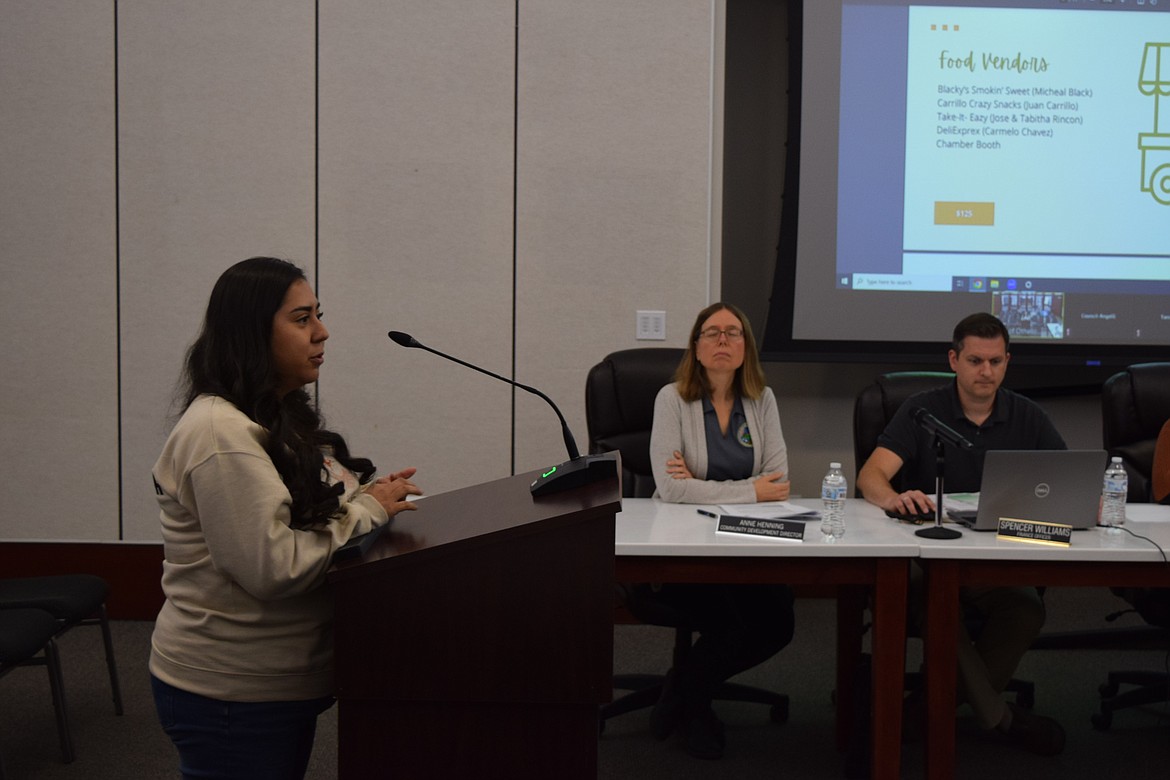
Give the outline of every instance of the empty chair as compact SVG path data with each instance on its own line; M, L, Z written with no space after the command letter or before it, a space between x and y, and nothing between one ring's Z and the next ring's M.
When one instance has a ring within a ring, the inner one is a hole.
M1098 687L1101 696L1100 711L1091 716L1091 721L1098 730L1106 730L1112 725L1113 712L1122 709L1170 702L1170 677L1165 670L1125 670L1110 672L1105 683ZM1149 625L1164 629L1170 629L1170 588L1129 588L1114 590L1117 594L1125 599ZM1133 686L1123 691L1121 686Z
M1102 421L1103 445L1109 455L1121 457L1129 476L1129 502L1147 502L1151 500L1151 477L1156 441L1163 425L1170 417L1170 362L1152 362L1132 365L1110 377L1102 387Z
M1098 688L1101 696L1100 711L1090 718L1094 726L1102 730L1109 728L1116 710L1170 701L1170 675L1164 670L1127 670L1110 672L1106 682ZM1170 632L1170 588L1118 588L1113 592L1126 600L1151 628L1151 635L1160 639L1164 647ZM1170 502L1170 420L1160 426L1148 476L1152 487L1149 498L1162 503ZM1140 377L1147 371L1161 371L1150 367L1170 364L1146 364L1136 367ZM1134 687L1121 691L1122 685Z
M105 605L109 589L105 579L88 573L45 576L0 579L0 609L33 608L42 610L52 615L57 622L57 636L78 625L95 625L101 628L115 711L119 716L124 712L112 641Z
M54 639L60 626L54 616L42 610L29 608L0 609L0 678L19 666L44 665L47 669L63 759L69 764L75 759L68 723L60 665ZM0 762L0 779L5 776Z

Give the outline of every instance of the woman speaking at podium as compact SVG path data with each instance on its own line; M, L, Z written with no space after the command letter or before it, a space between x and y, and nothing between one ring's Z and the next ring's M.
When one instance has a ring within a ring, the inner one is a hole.
M717 302L700 311L692 327L687 348L671 384L662 388L656 398L650 450L658 498L668 502L710 504L786 500L789 494L786 450L774 395L766 383L748 320L736 306ZM723 727L711 708L712 691L721 682L770 658L791 641L794 624L792 591L784 585L665 584L651 596L687 614L700 634L684 667L672 669L652 715L654 734L662 739L680 727L692 755L704 758L720 758L724 744Z
M352 456L342 436L324 428L304 386L317 381L328 336L317 300L301 269L280 259L256 257L233 265L221 275L210 295L202 330L187 354L181 385L183 411L152 471L160 509L165 558L162 579L165 601L154 628L149 666L159 719L179 751L182 776L206 778L303 778L311 754L317 716L333 703L332 602L324 581L333 553L349 539L386 523L396 512L416 508L407 498L421 493L411 481L413 467L374 481L371 461Z

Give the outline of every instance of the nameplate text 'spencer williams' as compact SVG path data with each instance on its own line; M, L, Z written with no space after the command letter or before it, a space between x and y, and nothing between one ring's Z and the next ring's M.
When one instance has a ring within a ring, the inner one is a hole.
M1071 545L1072 525L1032 521L1001 517L998 522L997 539L1061 547L1067 547Z

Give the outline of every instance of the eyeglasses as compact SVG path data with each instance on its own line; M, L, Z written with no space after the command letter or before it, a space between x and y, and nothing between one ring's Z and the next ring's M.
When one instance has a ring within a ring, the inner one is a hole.
M726 337L729 342L738 341L743 338L744 333L741 328L735 326L724 329L711 327L701 331L698 338L708 341L714 342L718 340L721 335Z

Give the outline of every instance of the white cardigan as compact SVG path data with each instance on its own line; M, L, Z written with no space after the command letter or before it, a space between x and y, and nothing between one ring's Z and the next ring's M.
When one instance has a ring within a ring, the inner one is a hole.
M689 403L682 400L674 383L661 388L656 398L650 445L651 466L657 489L655 496L672 503L710 504L725 503L751 503L756 501L754 480L763 473L784 472L787 480L788 460L776 402L772 390L766 387L758 400L742 397L745 415L753 443L753 462L752 477L740 480L710 481L705 479L708 463L703 403L701 399ZM668 461L676 450L682 453L687 467L695 477L691 479L673 479L666 471Z

